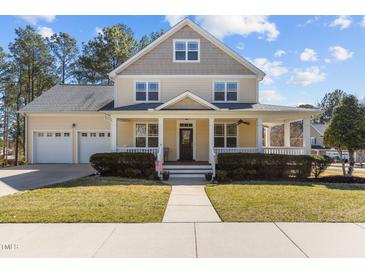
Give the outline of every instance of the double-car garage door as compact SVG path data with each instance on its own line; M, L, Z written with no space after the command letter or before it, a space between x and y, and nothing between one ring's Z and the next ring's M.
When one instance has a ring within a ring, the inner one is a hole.
M110 131L81 131L76 134L76 138L77 146L73 145L72 131L35 131L33 137L33 163L73 163L73 151L76 151L75 155L76 159L75 161L81 163L88 163L91 155L95 153L110 151Z

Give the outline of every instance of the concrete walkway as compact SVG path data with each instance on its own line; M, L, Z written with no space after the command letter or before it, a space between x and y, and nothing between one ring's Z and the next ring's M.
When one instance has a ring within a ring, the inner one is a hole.
M36 165L27 165L4 168L0 168L0 196L12 194L21 191L32 189L50 184L59 183L93 174L95 171L90 164L38 164Z
M183 222L181 223L198 222L219 222L221 221L218 215L214 209L207 196L205 192L204 185L173 185L165 213L163 218L163 222L166 223Z
M150 223L146 224L0 224L0 257L83 257L156 257L160 258L173 257L211 257L239 257L285 258L328 257L338 258L343 257L365 257L365 224L343 223Z

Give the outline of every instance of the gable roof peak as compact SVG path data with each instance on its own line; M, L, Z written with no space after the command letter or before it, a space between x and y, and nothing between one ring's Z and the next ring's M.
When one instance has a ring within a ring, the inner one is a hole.
M168 38L181 29L186 26L188 26L201 35L206 39L230 56L242 65L246 67L250 70L255 74L256 74L259 80L263 80L265 73L250 62L237 53L214 36L187 17L186 17L176 24L165 33L146 47L130 58L125 62L108 74L112 80L122 71L130 65L149 52Z

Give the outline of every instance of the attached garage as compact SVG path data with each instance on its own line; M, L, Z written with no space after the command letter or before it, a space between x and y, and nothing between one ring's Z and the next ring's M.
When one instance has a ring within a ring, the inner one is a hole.
M111 151L111 140L109 131L83 131L78 133L78 147L79 163L89 163L90 156L96 153L109 152Z
M35 131L33 134L33 163L73 163L72 144L72 139L71 132L67 131Z

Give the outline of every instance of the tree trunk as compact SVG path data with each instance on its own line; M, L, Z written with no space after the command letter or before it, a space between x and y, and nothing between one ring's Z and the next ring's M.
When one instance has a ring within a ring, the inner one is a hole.
M354 150L350 149L348 150L349 154L349 166L347 175L351 177L353 172L355 162L354 157Z
M345 163L343 159L343 156L342 149L338 149L339 155L340 155L340 159L342 166L342 170L344 177L346 174Z

